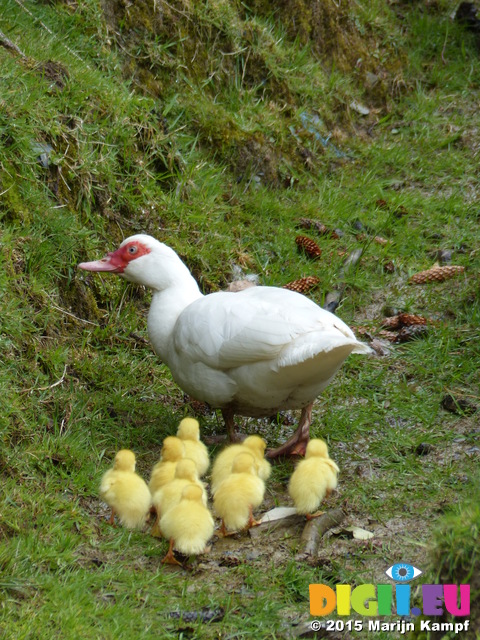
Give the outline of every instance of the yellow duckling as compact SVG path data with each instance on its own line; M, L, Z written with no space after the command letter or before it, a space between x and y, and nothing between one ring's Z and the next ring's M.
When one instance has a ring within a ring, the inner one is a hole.
M191 484L199 486L202 491L204 505L206 506L207 502L207 495L204 484L199 480L196 466L194 461L188 458L185 458L177 462L174 478L169 482L164 485L153 494L152 501L157 514L157 519L151 532L155 535L160 534L159 527L160 518L169 510L178 504L181 498L182 492L185 487Z
M326 496L337 487L337 476L339 469L335 462L329 457L327 444L322 439L313 439L309 441L306 451L305 459L299 462L290 479L288 489L290 495L293 500L298 513L307 515L308 520Z
M256 473L254 456L250 453L241 452L234 459L230 475L221 482L214 496L214 510L223 521L219 532L223 535L227 535L227 530L233 532L259 524L253 519L253 509L259 506L263 500L265 488L265 483Z
M161 530L170 542L169 549L163 561L165 563L181 564L174 558L173 549L176 549L185 555L200 554L206 550L207 541L212 537L214 530L214 523L211 513L204 504L202 489L197 485L189 484L182 491L179 502L162 516L160 523Z
M174 478L176 465L178 461L185 457L185 447L183 441L179 438L175 436L168 436L163 441L160 459L153 467L149 483L149 487L152 495L161 487Z
M193 460L197 467L199 477L202 477L207 471L210 465L208 450L204 443L200 439L200 429L198 421L193 418L184 418L180 423L177 432L177 436L183 441L185 448L185 456Z
M233 461L238 454L244 452L250 453L254 457L256 472L259 477L265 482L269 477L271 472L271 465L264 457L266 447L266 443L259 435L250 435L242 443L230 445L221 451L215 459L212 470L211 479L211 489L213 496L221 483L231 472Z
M110 524L114 524L114 516L117 515L122 525L132 529L141 529L145 524L147 516L151 506L151 494L146 483L135 471L136 462L134 453L129 450L120 450L115 457L113 467L103 475L100 486L100 496L111 508Z

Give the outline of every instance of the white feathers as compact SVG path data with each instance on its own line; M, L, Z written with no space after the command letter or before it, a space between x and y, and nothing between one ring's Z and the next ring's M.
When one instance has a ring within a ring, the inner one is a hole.
M351 352L370 352L369 347L359 342L346 324L301 294L273 287L255 287L236 293L218 292L195 300L180 312L163 355L179 385L194 397L221 408L233 404L237 411L246 415L270 415L274 410L301 408L316 398ZM157 324L157 309L152 307L149 325Z
M148 235L140 234L126 239L118 250L100 261L80 264L80 268L96 271L110 270L129 280L154 289L148 319L148 332L155 351L169 367L175 380L186 393L217 408L234 407L235 413L251 416L268 416L279 410L305 408L318 396L350 353L369 353L371 349L357 340L348 326L338 318L301 294L282 288L260 286L248 288L238 292L218 292L203 296L186 266L172 249ZM125 259L125 249L135 246L137 257Z

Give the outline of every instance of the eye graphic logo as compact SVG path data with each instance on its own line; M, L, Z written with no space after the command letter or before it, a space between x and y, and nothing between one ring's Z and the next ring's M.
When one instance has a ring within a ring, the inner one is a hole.
M347 584L336 584L334 590L330 585L320 584L309 584L310 602L310 614L314 616L326 616L336 609L337 616L350 616L352 610L362 616L391 616L395 604L396 615L401 617L414 616L442 616L445 610L454 617L465 617L470 615L470 584L420 584L414 595L418 599L421 590L422 608L411 606L412 587L409 583L423 573L419 568L404 562L398 562L389 567L385 573L396 584L360 584L353 587ZM414 631L414 623L402 620L392 623L375 621L369 626L369 630L395 630L405 634L405 630ZM468 628L469 622L467 619L464 623L456 623L455 634L460 630ZM434 629L432 622L432 630L448 630L440 627L441 623L435 623L439 627ZM422 626L422 630L430 630L430 627ZM334 627L340 631L345 627ZM394 629L391 625L397 625Z
M386 571L386 575L390 578L396 582L403 583L409 582L423 573L422 571L412 565L405 563L397 563L389 567Z

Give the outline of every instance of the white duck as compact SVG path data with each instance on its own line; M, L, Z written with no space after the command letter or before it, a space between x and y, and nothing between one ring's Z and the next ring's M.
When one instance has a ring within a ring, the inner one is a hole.
M235 440L234 414L254 417L269 416L286 409L302 409L299 425L295 433L284 445L268 453L271 457L289 454L304 454L308 440L314 400L328 384L349 353L370 353L370 348L357 340L350 328L340 319L301 294L282 288L260 286L248 288L238 292L218 292L203 296L187 267L170 247L147 235L139 234L125 239L118 249L101 260L78 264L79 268L89 271L116 273L127 280L152 288L153 295L148 316L148 333L155 351L170 369L174 379L183 390L194 398L221 409L230 440Z

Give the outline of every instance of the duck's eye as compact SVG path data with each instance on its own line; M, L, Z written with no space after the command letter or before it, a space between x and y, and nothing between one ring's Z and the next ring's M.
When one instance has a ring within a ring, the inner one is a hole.
M408 582L422 574L422 571L412 565L405 563L398 563L393 565L386 570L387 576L397 582Z
M137 245L131 245L128 247L128 251L130 255L134 255L138 252L138 248Z

